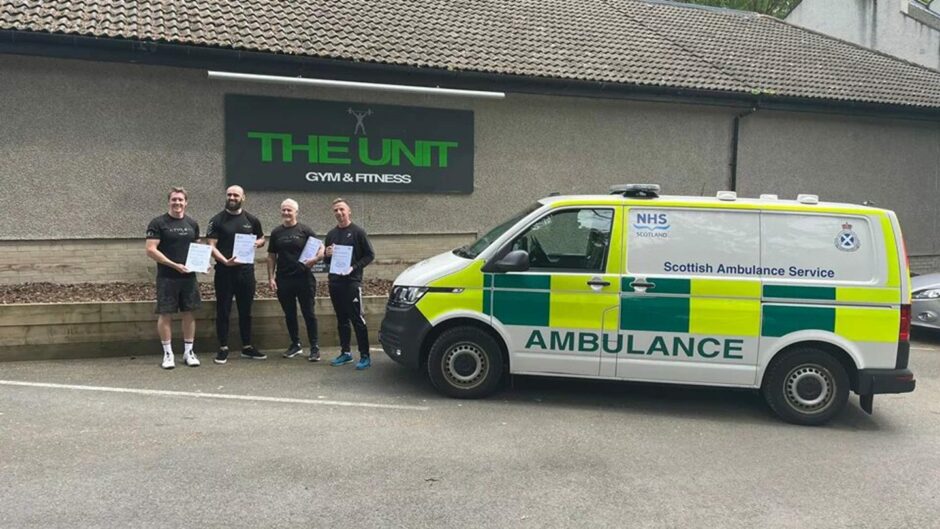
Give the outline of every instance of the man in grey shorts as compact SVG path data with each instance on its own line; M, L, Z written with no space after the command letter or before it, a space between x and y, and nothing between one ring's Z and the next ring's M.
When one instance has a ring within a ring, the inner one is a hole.
M185 266L190 243L198 241L199 227L197 222L185 214L187 203L187 193L182 187L172 187L168 195L168 212L152 220L148 226L146 236L146 254L157 263L156 298L157 327L164 353L163 369L174 369L175 361L171 343L172 335L172 314L181 312L184 345L183 361L188 366L194 367L201 365L193 350L195 331L195 320L193 311L200 307L201 301L195 272L190 272Z

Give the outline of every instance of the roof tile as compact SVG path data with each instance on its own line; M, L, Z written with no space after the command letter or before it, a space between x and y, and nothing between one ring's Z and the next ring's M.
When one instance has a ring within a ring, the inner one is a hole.
M737 11L708 9L661 2L633 0L210 0L0 0L0 29L145 40L447 70L741 93L764 93L804 99L833 100L940 108L940 73L761 15Z

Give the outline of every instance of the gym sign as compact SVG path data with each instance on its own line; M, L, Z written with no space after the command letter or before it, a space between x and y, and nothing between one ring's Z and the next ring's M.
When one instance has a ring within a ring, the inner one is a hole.
M251 190L455 193L471 193L473 189L473 115L472 111L234 95L225 95L226 179L228 185L239 185Z

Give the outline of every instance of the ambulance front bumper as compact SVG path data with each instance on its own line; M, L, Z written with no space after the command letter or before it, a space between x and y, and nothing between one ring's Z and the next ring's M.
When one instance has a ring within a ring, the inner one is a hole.
M905 393L914 391L916 383L913 373L908 369L862 369L858 371L858 387L856 392L860 395L866 395L900 393Z
M379 333L379 340L385 353L393 360L408 367L418 369L421 365L421 347L432 326L415 305L403 307L387 304L385 316L382 322Z

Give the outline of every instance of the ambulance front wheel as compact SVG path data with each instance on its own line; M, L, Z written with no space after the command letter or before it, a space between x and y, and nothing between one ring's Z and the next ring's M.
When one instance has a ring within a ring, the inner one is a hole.
M479 398L487 396L495 392L502 378L503 370L503 360L499 346L494 338L484 331L473 327L457 327L443 332L433 343L429 353L427 365L429 378L436 389L447 396L458 398Z
M837 359L823 351L809 347L792 349L783 353L770 364L762 390L766 401L772 410L782 419L793 424L816 426L826 423L843 409L848 399L849 387L849 379L845 369Z

